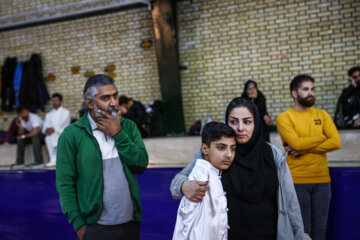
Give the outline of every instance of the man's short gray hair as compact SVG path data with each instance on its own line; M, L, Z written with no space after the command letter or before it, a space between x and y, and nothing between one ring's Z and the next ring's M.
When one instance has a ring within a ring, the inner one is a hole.
M101 86L110 84L115 85L114 80L110 77L106 75L102 74L98 74L89 78L85 84L83 94L84 99L89 99L93 100L95 95L98 93L97 87Z

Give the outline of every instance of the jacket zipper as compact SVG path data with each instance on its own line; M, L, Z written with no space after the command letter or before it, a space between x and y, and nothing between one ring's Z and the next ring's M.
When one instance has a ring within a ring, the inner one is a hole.
M87 133L88 134L89 134L91 138L92 138L96 145L98 150L99 150L101 164L101 168L102 184L102 192L101 201L103 201L104 188L104 184L103 167L102 154L100 149L99 144L94 136L91 134L89 132L86 128L84 128ZM102 204L101 213L103 210L103 202ZM100 213L100 215L99 218L101 215Z

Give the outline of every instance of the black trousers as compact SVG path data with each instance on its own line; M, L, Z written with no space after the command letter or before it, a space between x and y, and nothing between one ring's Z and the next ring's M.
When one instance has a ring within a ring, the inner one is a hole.
M84 240L139 240L140 238L140 222L127 222L127 223L116 225L101 225L96 223L87 226L85 232L83 239Z
M17 141L17 151L16 164L24 164L24 156L25 146L29 144L32 144L33 148L33 152L35 159L35 164L41 164L43 163L42 152L42 137L41 133L40 133L30 138L22 139L21 139Z

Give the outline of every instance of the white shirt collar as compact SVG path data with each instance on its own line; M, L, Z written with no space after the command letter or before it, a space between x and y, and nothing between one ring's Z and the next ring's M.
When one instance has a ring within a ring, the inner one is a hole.
M90 112L88 112L87 116L91 126L91 128L94 132L95 129L99 130L95 122L92 118L90 114Z
M62 110L64 108L61 106L57 109L53 108L53 110L58 111Z

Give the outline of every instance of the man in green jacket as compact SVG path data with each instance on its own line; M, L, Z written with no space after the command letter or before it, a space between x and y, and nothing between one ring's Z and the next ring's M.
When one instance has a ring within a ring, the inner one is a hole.
M56 185L60 198L60 202L62 210L76 231L79 240L105 239L109 240L116 239L139 239L140 233L141 208L139 188L135 174L140 174L144 172L148 163L148 155L140 134L135 123L130 120L121 118L118 108L118 93L113 80L106 75L99 74L88 78L84 88L84 100L89 110L77 121L66 128L60 137L58 143L56 177Z

